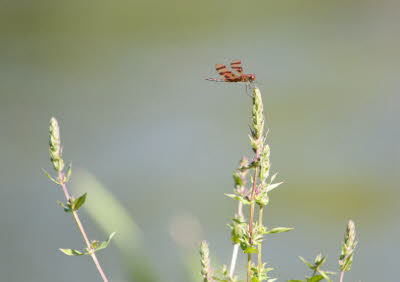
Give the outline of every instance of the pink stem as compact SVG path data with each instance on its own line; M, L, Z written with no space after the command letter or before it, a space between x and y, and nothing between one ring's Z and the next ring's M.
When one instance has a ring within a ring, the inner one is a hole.
M77 225L83 237L86 244L88 250L100 274L104 282L108 282L108 280L98 260L96 255L93 251L91 247L91 245L85 230L79 218L77 211L72 211L72 214ZM58 179L65 195L67 201L71 199L71 197L69 193L65 183L63 181L65 177L63 172L59 172L58 175Z
M340 282L343 282L344 272L345 271L342 271L340 277Z

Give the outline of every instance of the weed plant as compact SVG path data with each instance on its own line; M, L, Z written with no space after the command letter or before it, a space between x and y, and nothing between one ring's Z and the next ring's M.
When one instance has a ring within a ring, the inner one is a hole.
M265 236L289 231L293 229L289 227L266 227L263 222L263 213L270 200L269 193L280 186L284 182L275 182L277 173L270 176L271 163L270 158L270 147L267 143L267 132L265 132L265 126L262 97L259 89L254 86L252 98L252 119L249 137L251 147L254 154L250 158L242 156L238 169L233 173L234 187L233 194L225 194L238 202L237 210L229 226L231 230L231 238L233 245L233 251L229 269L225 264L214 274L209 257L208 245L205 240L200 245L201 267L201 274L204 282L219 281L229 282L242 281L235 274L236 262L239 251L247 257L246 270L247 276L245 281L250 282L266 281L271 282L279 280L269 276L273 268L267 266L262 257L262 248ZM344 273L350 270L356 245L355 236L355 225L351 219L347 225L345 236L339 261L340 275L340 282L344 281ZM312 274L304 280L290 280L287 282L305 282L332 281L332 276L336 273L320 269L326 261L326 257L319 253L312 264L300 256L306 266L310 268ZM247 210L248 218L244 217L244 210Z

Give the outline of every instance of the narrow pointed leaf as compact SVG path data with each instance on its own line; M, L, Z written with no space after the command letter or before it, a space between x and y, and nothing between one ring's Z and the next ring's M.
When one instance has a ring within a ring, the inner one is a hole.
M273 228L268 230L263 234L270 234L281 233L290 231L294 229L295 228L283 227L275 227L277 228Z
M303 258L304 257L299 256L299 259L303 261L302 262L306 264L309 268L314 269L314 265L309 262Z
M75 211L76 211L85 203L86 199L87 193L84 194L78 198L73 201L72 206L72 210Z
M244 198L238 195L232 194L224 194L229 197L237 200L243 203L244 204L250 204L251 202Z
M58 185L61 184L51 176L47 171L42 168L42 170L47 177L52 181Z
M308 279L307 282L317 282L322 280L325 278L321 275L318 275L314 276Z
M278 173L275 173L275 174L271 176L270 182L272 183L275 179Z
M72 172L72 163L71 163L68 168L66 176L64 181L67 182L68 182L71 176Z
M98 251L102 249L106 248L111 241L114 236L115 236L116 232L112 232L109 236L109 238L105 241L104 241L99 245L100 246L96 248L95 251Z
M65 254L71 256L77 256L86 255L89 253L83 253L77 250L71 249L64 249L60 248L59 250Z
M267 189L267 193L268 192L276 188L284 182L278 182L280 183L275 183L268 185Z
M319 270L320 275L326 280L329 282L331 281L331 280L325 272L321 270Z

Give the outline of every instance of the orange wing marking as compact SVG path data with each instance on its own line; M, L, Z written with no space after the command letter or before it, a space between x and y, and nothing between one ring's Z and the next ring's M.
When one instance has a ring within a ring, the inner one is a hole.
M236 71L237 73L242 74L243 72L243 70L242 65L240 60L236 60L232 62L231 65L232 69Z
M216 64L215 67L219 75L223 76L226 80L231 81L229 80L234 80L238 78L235 74L228 70L228 69L225 65L221 64Z

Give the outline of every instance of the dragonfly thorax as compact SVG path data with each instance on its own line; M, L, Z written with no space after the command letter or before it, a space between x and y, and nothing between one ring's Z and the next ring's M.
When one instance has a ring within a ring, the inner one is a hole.
M254 74L247 74L248 80L251 82L256 80L256 75Z

